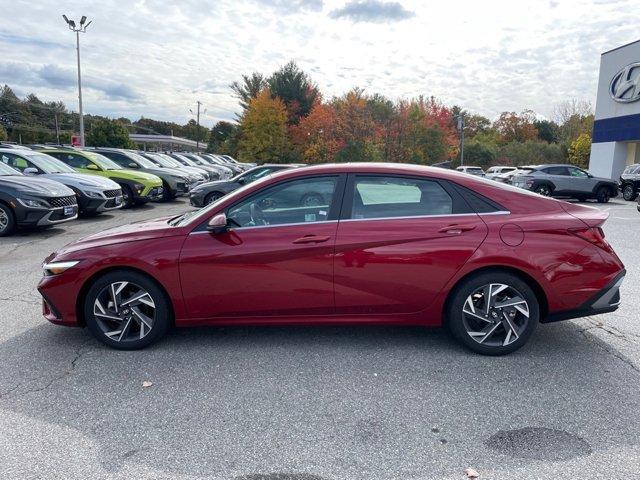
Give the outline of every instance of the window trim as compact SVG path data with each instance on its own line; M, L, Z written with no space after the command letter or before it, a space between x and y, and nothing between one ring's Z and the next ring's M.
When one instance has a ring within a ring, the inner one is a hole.
M447 180L433 177L418 175L391 173L377 173L350 173L348 175L339 218L341 222L355 220L361 221L366 220L381 220L398 219L421 218L443 217L469 215L477 215L477 212L475 212ZM380 177L387 178L392 177L404 179L430 181L439 184L442 189L451 197L453 211L461 210L459 213L441 214L406 216L381 217L360 219L355 219L351 218L355 188L355 184L358 177Z

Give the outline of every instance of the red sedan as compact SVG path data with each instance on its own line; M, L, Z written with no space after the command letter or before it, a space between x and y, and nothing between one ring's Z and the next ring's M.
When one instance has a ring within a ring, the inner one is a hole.
M99 340L116 349L142 349L162 337L171 326L292 324L307 325L356 323L437 326L444 324L463 345L482 354L506 354L519 348L529 339L537 324L617 310L625 268L604 237L601 227L608 213L594 208L571 204L468 175L435 168L398 164L344 164L307 167L278 173L233 192L205 208L173 218L162 218L111 229L73 242L44 260L44 275L38 287L43 297L43 315L54 324L88 327Z

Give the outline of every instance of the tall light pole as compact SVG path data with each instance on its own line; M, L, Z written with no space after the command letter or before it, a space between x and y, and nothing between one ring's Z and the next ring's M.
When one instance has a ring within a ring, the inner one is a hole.
M78 82L79 115L80 135L80 143L83 148L85 145L85 139L83 115L82 97L81 76L80 50L79 33L85 33L87 28L92 22L91 20L86 24L87 16L82 16L78 26L74 21L68 19L66 15L62 15L70 30L76 33L77 60Z
M464 116L461 114L457 116L457 127L459 132L460 138L460 165L463 166L464 164L464 126L465 128Z
M197 121L196 142L196 150L198 153L199 149L199 145L200 129L199 131L200 123L200 108L203 102L197 101L197 113L195 113L190 108L190 112L192 115L196 115ZM206 113L206 108L203 113L203 114Z

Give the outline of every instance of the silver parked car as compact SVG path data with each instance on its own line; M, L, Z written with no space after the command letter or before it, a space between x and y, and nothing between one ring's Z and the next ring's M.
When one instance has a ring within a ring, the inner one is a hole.
M618 195L618 187L617 182L607 178L596 177L584 170L572 165L559 164L522 167L528 170L520 175L515 175L512 181L514 186L530 190L545 196L572 198L582 201L589 199L595 199L600 203L607 203L609 199Z
M511 166L491 166L486 172L486 178L496 180L498 176L517 170L517 167Z

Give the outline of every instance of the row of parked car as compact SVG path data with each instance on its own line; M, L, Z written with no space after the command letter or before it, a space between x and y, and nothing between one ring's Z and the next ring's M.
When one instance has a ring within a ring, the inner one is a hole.
M109 148L80 148L45 145L19 146L11 144L0 144L0 236L10 235L19 227L45 227L72 220L81 215L93 215L121 208L127 208L153 201L168 201L188 194L199 185L214 181L227 181L252 168L255 164L241 163L226 155L178 152L173 153L147 152Z
M620 183L607 178L596 177L584 170L573 165L563 164L545 164L541 165L515 167L511 166L495 166L488 169L486 173L479 167L467 166L458 167L457 170L469 174L481 176L499 182L508 184L535 192L542 195L563 198L572 198L582 201L589 199L594 199L601 203L605 203L617 196L619 190L624 191L622 178Z

